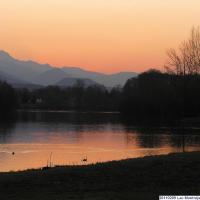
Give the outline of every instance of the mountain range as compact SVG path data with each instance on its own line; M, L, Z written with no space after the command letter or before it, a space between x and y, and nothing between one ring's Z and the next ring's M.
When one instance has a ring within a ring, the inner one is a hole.
M23 87L34 88L51 85L56 85L64 87L68 87L72 85L81 80L83 84L87 86L94 85L103 85L106 87L110 88L118 85L123 86L128 79L137 76L137 73L131 72L123 72L112 74L107 74L96 72L88 71L78 67L65 67L57 68L48 64L40 64L36 62L32 61L24 61L18 60L14 58L4 51L0 51L0 80L7 82L15 87Z

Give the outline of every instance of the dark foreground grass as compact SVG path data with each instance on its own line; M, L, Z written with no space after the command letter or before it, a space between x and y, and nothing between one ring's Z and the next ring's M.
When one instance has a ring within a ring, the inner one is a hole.
M65 200L69 199L78 200L76 199L100 200L104 199L109 200L127 199L136 200L145 200L158 199L158 194L183 194L187 195L192 194L200 195L200 152L192 152L194 153L174 154L164 156L148 157L101 164L77 167L59 167L43 171L39 170L32 170L14 173L0 173L0 200L8 200Z

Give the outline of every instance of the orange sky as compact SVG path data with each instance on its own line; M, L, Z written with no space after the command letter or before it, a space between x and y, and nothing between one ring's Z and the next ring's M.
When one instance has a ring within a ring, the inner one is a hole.
M192 26L200 25L200 0L7 0L0 2L0 49L7 51L16 58L26 60L30 59L43 63L47 63L58 66L81 66L89 70L105 72L130 71L142 71L154 67L161 68L166 59L165 53L168 48L177 46L183 40L187 37Z

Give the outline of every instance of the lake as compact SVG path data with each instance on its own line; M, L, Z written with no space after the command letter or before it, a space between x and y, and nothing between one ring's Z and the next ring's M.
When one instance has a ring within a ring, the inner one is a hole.
M167 154L172 152L193 151L200 150L200 129L196 127L185 128L165 126L140 125L133 123L128 123L119 113L87 113L43 111L18 111L16 120L6 123L1 122L0 127L0 172L12 171L43 167L51 163L52 166L57 165L78 165L132 158L154 155Z

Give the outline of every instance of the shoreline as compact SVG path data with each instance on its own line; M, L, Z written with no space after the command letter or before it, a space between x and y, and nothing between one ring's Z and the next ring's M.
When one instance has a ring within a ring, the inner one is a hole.
M158 195L166 194L167 195L181 195L190 195L188 194L196 195L200 193L200 152L192 152L188 153L175 153L166 155L152 156L141 158L130 159L119 161L79 166L64 166L54 167L47 170L30 170L15 172L0 172L0 193L3 200L10 199L8 200L38 199L47 200L82 199L149 199L158 199Z
M37 108L35 109L17 109L16 112L33 112L38 113L36 112L47 113L73 113L71 114L76 113L74 114L79 113L84 113L82 114L86 113L97 114L95 113L100 114L122 114L118 111L103 111L87 110L83 111L85 110L62 110L46 109L41 109Z

